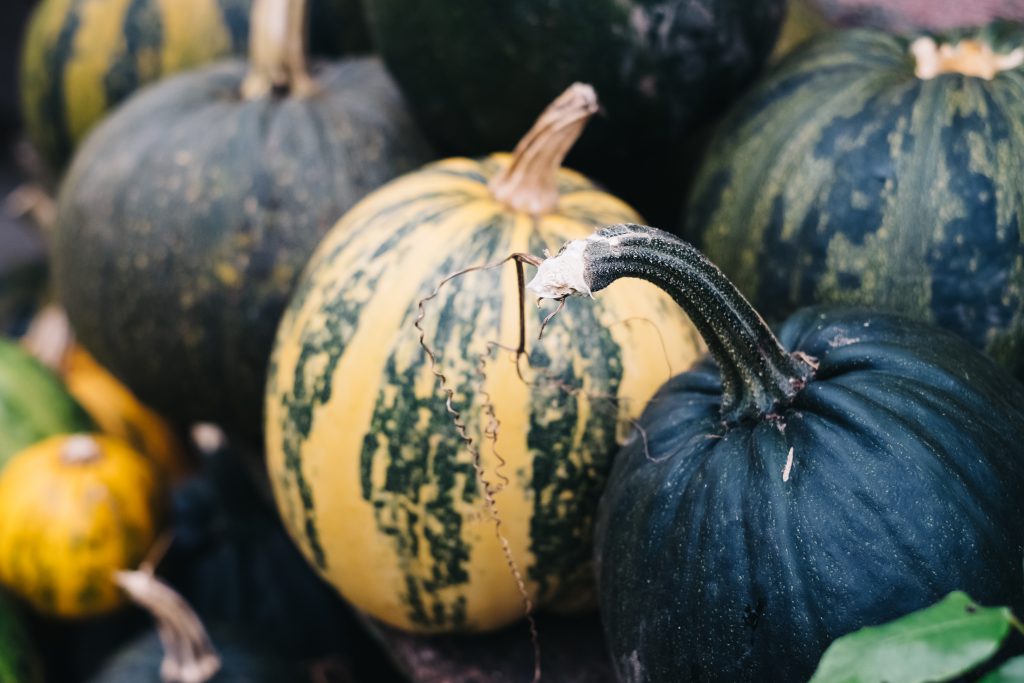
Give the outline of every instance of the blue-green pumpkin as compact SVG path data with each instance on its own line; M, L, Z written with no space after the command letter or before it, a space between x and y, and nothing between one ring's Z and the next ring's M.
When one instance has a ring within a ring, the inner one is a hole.
M824 302L881 306L952 330L1017 371L1024 365L1024 162L1024 25L1005 23L933 36L899 37L871 30L855 30L823 36L789 57L738 106L721 126L696 183L684 230L770 320L780 320L803 305Z
M928 606L954 590L965 589L982 603L1024 608L1024 456L1024 387L990 359L950 333L916 321L868 309L808 308L783 323L778 338L720 270L693 247L662 230L621 224L568 244L557 257L543 263L531 288L544 297L597 294L620 278L639 278L658 284L685 309L705 340L713 359L671 379L650 401L632 440L618 453L600 505L595 544L601 615L619 680L630 683L696 681L804 683L829 643L842 635Z

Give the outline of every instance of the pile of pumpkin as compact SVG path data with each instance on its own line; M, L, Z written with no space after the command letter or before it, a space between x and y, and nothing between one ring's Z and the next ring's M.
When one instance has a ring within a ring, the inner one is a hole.
M68 317L45 308L21 344L0 343L0 581L15 598L0 607L0 669L18 681L43 680L17 612L53 631L55 619L89 619L136 602L158 626L109 662L104 648L89 644L92 666L46 661L70 681L101 665L94 681L294 680L310 674L310 660L344 651L357 630L345 605L416 634L497 630L536 610L600 613L620 681L807 681L828 645L841 636L928 606L954 590L1024 613L1024 184L1024 25L1007 21L929 31L958 17L897 0L794 0L783 43L775 44L787 8L784 0L629 2L326 0L42 0L26 33L22 79L25 126L58 205L48 236L53 295ZM557 306L525 308L523 267L536 268L528 289ZM840 18L875 26L834 29ZM844 4L878 11L842 14Z

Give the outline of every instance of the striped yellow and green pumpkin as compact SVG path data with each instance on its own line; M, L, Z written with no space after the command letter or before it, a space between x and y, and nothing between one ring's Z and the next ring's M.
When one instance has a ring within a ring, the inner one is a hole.
M814 41L782 63L723 123L698 179L687 220L689 234L769 319L780 319L804 305L821 301L886 307L950 328L1013 369L1024 365L1024 246L1021 239L1024 213L1024 25L1004 23L932 37L897 37L870 30L850 30Z
M123 596L112 580L113 571L137 567L156 538L166 505L160 470L154 462L114 437L95 434L76 434L53 436L17 453L0 475L0 581L42 614L61 617L85 617L107 613L123 603Z
M61 170L84 135L111 109L143 85L173 73L203 65L229 55L241 55L247 46L251 0L42 0L31 19L24 42L21 67L22 112L30 138L52 170ZM313 0L311 6L313 29L312 51L316 54L335 54L364 51L369 47L360 7L355 0Z
M559 164L597 104L591 89L578 85L556 100L513 155L447 159L397 179L358 203L325 238L308 267L278 332L266 394L267 462L279 510L290 533L314 567L354 605L389 624L421 632L492 630L522 616L524 607L480 487L471 454L458 435L414 329L419 303L452 271L498 260L512 253L556 249L569 236L587 236L596 225L637 215L630 207ZM570 306L551 322L542 341L534 341L544 312L529 305L527 319L532 368L522 363L528 384L518 377L510 352L499 348L487 357L482 381L475 371L491 340L515 347L519 328L516 272L511 264L457 278L425 305L424 330L475 443L480 446L485 479L502 488L494 497L501 528L535 605L582 609L592 599L590 561L592 519L619 434L630 434L628 422L671 371L687 367L698 351L697 333L670 300L643 282L626 286L596 306ZM496 450L505 461L503 485L491 444L485 439L487 395L500 422ZM582 387L582 393L566 393L564 387Z

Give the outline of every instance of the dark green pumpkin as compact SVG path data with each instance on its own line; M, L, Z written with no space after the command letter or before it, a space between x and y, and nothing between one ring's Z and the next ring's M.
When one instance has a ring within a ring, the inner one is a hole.
M66 390L59 378L14 342L0 339L0 467L21 450L47 437L58 434L93 431L95 427L85 411Z
M137 95L97 128L70 168L60 194L54 265L58 293L81 342L142 399L168 415L182 420L207 419L248 434L259 434L263 380L276 326L297 276L322 235L358 199L384 182L429 160L429 150L407 113L401 96L377 59L360 58L323 66L315 75L318 90L311 94L298 93L298 78L292 91L249 98L239 96L247 65L229 61L168 80Z
M12 599L0 593L0 683L43 683L44 679L41 663L36 654L22 618L19 608Z
M1024 387L993 362L950 333L908 319L862 309L807 309L783 324L779 341L720 271L692 247L667 233L639 226L615 226L563 249L560 263L576 262L568 287L557 288L544 264L531 287L546 297L602 289L621 276L648 279L672 294L700 329L718 366L708 361L669 381L649 404L636 435L618 455L602 500L595 540L602 617L619 679L628 682L723 681L806 682L829 642L845 633L923 608L955 589L966 589L982 603L1024 607L1024 456Z
M247 44L251 0L43 0L35 10L25 36L21 64L21 108L29 137L53 171L60 171L69 160L75 147L103 116L140 87L174 72L195 68L223 57L242 54ZM327 55L364 52L370 48L359 0L311 0L312 53Z
M624 0L505 0L501 2L446 0L441 11L436 3L401 0L366 0L366 12L375 44L398 81L425 130L446 154L482 155L511 149L541 110L575 80L594 85L606 114L595 119L566 164L601 182L649 216L679 199L677 189L663 180L667 167L679 175L683 139L697 126L713 117L753 76L773 46L784 8L784 0Z
M926 80L917 76L910 40L864 29L822 37L786 60L739 105L722 126L697 181L687 221L687 232L770 320L779 320L804 305L822 302L883 306L955 331L1014 370L1024 366L1024 170L1024 67L1007 68L991 78L950 72ZM1024 48L1024 25L999 24L940 37L938 42L991 47L1007 65L1017 63Z
M187 481L174 492L172 509L174 541L160 565L160 573L189 603L204 622L242 624L251 631L273 634L272 653L295 660L346 655L356 627L352 614L340 597L314 573L286 532L269 496L262 496L241 463L239 452L221 451L204 457L202 475Z
M301 666L267 652L268 644L273 639L269 635L263 639L244 634L233 628L211 628L210 636L221 662L221 668L207 683L312 683L310 677L303 672ZM159 672L164 655L164 648L154 629L131 642L112 657L96 675L89 679L89 683L165 683Z

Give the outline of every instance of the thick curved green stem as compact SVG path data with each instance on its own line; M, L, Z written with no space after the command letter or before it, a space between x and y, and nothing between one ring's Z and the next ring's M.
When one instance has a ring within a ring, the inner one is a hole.
M726 421L733 422L765 415L791 399L806 383L814 371L807 359L787 353L761 317L719 269L693 246L664 231L640 225L617 225L604 228L588 239L569 242L557 255L543 262L529 288L543 298L559 299L574 294L590 294L606 287L619 278L630 277L647 280L667 292L687 313L704 339L720 370L723 388L722 415Z

